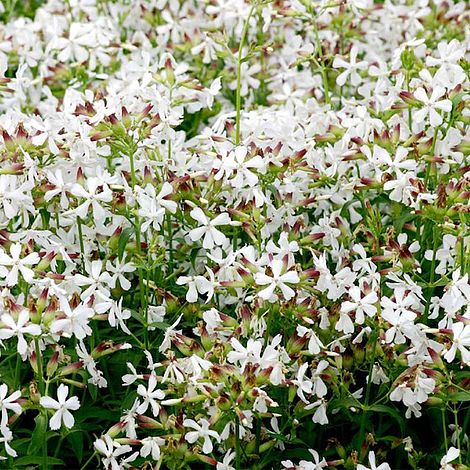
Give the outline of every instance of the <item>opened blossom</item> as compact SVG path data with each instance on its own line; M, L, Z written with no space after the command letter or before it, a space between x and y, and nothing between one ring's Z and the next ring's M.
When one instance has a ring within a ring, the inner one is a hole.
M445 90L440 87L435 87L429 97L428 93L421 87L414 91L415 96L422 104L420 109L416 111L414 117L417 123L423 122L426 117L429 116L429 121L432 127L436 127L442 124L443 118L439 110L447 113L451 111L452 107L452 102L448 99L440 99L445 95Z
M17 337L17 348L18 354L24 355L26 353L28 346L24 335L39 336L42 331L40 325L31 323L30 320L30 314L26 309L22 309L19 313L16 319L10 314L6 313L0 316L0 339L8 339L12 337Z
M270 264L271 271L272 275L271 276L265 273L259 272L255 274L255 283L262 286L267 285L267 287L258 292L258 296L264 300L275 301L275 291L278 287L286 300L290 300L295 295L295 291L287 284L296 284L300 282L300 279L296 271L293 270L285 272L285 265L282 259L273 259Z
M203 238L202 246L207 249L211 249L217 245L221 245L226 241L226 236L219 230L216 227L230 224L231 221L228 213L219 214L213 219L209 219L201 208L197 207L190 212L191 217L198 222L200 226L190 231L189 236L192 241L197 241Z
M185 419L183 422L183 426L194 429L194 431L187 432L185 435L186 442L193 443L199 439L203 439L203 444L202 451L206 454L211 453L213 449L213 444L211 438L217 441L221 440L220 439L219 434L209 428L209 422L204 419L200 419L199 423L191 419Z
M368 63L366 61L360 60L358 62L357 58L359 51L357 47L353 46L350 52L350 58L349 62L339 57L335 57L333 64L333 68L339 68L346 69L337 76L336 82L339 86L343 86L349 78L353 86L357 86L360 82L361 78L357 71L364 70L368 67Z
M452 325L452 344L449 350L445 353L444 358L449 362L453 361L457 352L460 351L461 355L462 362L467 364L470 363L470 325L462 322L457 322Z
M468 6L464 0L351 0L340 2L213 0L66 1L0 1L0 467L124 468L210 468L225 470L286 468L290 470L424 468L460 469L468 463L468 369L470 365L470 143L469 108L470 104Z
M51 430L57 430L63 425L67 428L73 428L75 420L71 412L79 409L80 405L78 398L74 396L67 398L69 391L69 387L63 384L60 384L57 390L57 400L47 396L41 397L40 402L41 406L47 409L56 410L50 419L49 424Z
M0 253L0 276L4 277L8 287L16 285L18 283L19 275L20 274L26 282L31 283L34 277L34 271L30 268L39 262L40 258L37 253L31 253L23 257L21 256L22 246L18 243L10 245L10 256L2 250Z

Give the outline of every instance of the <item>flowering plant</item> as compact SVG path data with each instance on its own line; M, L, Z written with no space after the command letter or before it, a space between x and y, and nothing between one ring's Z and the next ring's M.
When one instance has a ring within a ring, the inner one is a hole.
M306 469L466 469L470 464L468 432L470 420L470 214L469 11L466 1L418 0L279 0L213 0L209 1L141 0L32 0L1 2L0 51L0 468L125 468Z

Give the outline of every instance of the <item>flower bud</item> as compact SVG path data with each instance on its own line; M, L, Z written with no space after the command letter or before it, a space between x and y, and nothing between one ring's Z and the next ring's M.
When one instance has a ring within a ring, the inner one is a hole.
M172 85L175 83L175 76L171 59L169 56L165 61L165 66L166 76L169 84Z
M416 58L413 50L408 48L407 48L401 53L400 57L403 68L407 71L411 71L413 69L414 65L416 62Z
M66 383L70 385L74 386L81 389L85 389L87 386L86 384L79 382L75 380L69 379L62 379L61 382Z
M140 415L136 418L139 420L139 426L140 428L151 429L161 429L163 428L162 424L161 424L154 419L146 416L144 415Z
M30 364L35 374L38 374L38 363L37 356L35 351L33 351L30 356L29 358Z
M59 353L59 351L55 351L49 361L46 367L46 373L48 377L52 377L55 373L58 367Z
M78 361L78 362L73 363L63 367L60 369L57 375L61 377L75 373L78 370L83 367L83 363L82 361Z
M438 406L442 404L443 402L443 400L442 399L435 396L429 396L425 403L426 405L431 406Z
M413 94L407 91L403 91L399 93L400 98L407 104L414 107L419 107L423 104L419 99L415 98Z
M231 401L225 396L220 396L220 397L216 399L216 403L217 407L223 411L228 411L231 409L232 405Z
M29 389L29 393L30 399L33 404L39 404L40 399L41 397L37 387L37 383L34 381L33 380L30 384Z
M42 257L41 261L37 264L36 269L39 271L46 271L49 267L52 261L55 257L58 254L52 250L51 252Z
M290 354L295 354L300 352L308 341L309 341L309 339L308 335L305 335L301 337L296 334L294 334L294 335L290 337L287 343L286 347L286 351Z
M120 421L111 427L106 433L107 434L112 438L114 439L117 436L124 430L126 426L126 422L122 421Z
M197 457L200 461L210 465L215 466L218 464L217 460L209 456L202 454L198 454Z

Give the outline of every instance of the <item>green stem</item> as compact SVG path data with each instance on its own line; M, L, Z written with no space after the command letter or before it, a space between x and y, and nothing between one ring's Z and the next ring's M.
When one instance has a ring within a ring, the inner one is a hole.
M329 85L328 81L327 70L324 65L320 65L321 58L322 54L321 42L316 21L316 17L314 14L312 18L313 22L314 32L316 40L316 52L318 57L318 61L314 60L314 61L321 72L325 100L327 104L331 104L329 89Z
M442 421L443 434L445 447L446 453L448 450L448 442L446 425L445 410L444 408L441 409Z
M167 230L168 233L167 237L169 248L169 270L168 274L170 275L172 274L174 269L173 260L173 246L172 241L173 237L172 230L172 225L171 214L167 212L166 216Z
M85 463L80 469L80 470L84 470L91 462L93 459L97 454L96 450Z
M144 327L144 345L147 350L149 342L148 337L148 308L146 308L146 290L144 286L144 275L143 270L140 266L138 269L139 284L140 302L141 315L143 315ZM140 258L141 252L141 244L140 223L140 219L136 214L135 219L136 250L137 254ZM139 265L141 260L139 259Z
M462 232L460 236L461 240L460 241L460 272L462 276L464 276L466 269L465 248L465 230L466 224L463 213L460 213L460 220L462 228Z
M433 253L432 257L431 266L429 285L428 289L429 289L426 301L426 304L424 314L424 318L427 318L429 312L431 300L432 296L434 292L434 285L433 287L435 277L436 261L436 257L437 249L439 245L439 237L437 233L438 231L436 226L434 226L433 231Z
M60 455L59 454L64 438L64 436L61 436L57 445L56 449L54 453L54 458L56 458Z
M43 434L43 446L42 450L43 464L43 470L47 470L48 468L48 460L47 441L47 434L45 431ZM47 414L46 416L46 423L47 421Z
M367 419L367 408L369 404L372 382L372 375L375 358L378 335L376 332L370 337L373 341L372 352L372 357L369 369L367 382L365 399L361 419L360 425L359 440L359 452L361 447L364 440L366 419Z
M131 173L131 179L132 187L133 189L136 185L136 176L135 172L134 155L134 149L132 145L130 145L129 148L130 169Z
M458 412L455 405L454 404L453 411L454 419L455 431L456 435L457 447L460 451L458 459L459 459L459 463L462 464L462 455L460 437L460 428L458 422Z
M144 277L143 269L139 266L138 270L141 314L143 316L144 330L144 344L146 349L148 349L149 342L148 335L148 310L145 305L145 300ZM135 143L133 142L127 144L130 163L131 181L133 190L137 184L134 159L134 155L136 148ZM136 241L136 253L140 259L141 251L140 217L136 212L135 214L134 224ZM139 264L141 261L139 258Z
M248 16L246 20L243 28L238 50L237 67L237 78L236 101L236 125L235 144L239 146L240 140L240 126L241 104L241 76L242 54L244 45L248 30L249 24L250 19L255 8L256 4L253 4L249 11Z
M84 244L82 226L82 222L80 217L78 215L77 217L77 226L79 237L79 242L81 254L82 267L84 267Z
M44 394L44 381L43 368L42 355L39 346L39 342L38 338L35 338L34 341L35 347L35 351L37 360L38 374L37 372L38 380L38 388L41 395Z
M324 66L321 70L323 85L324 89L324 93L326 102L328 105L331 104L331 100L330 97L328 80L327 73L327 72Z
M412 131L412 109L411 105L408 105L408 125L410 133L411 135ZM406 72L406 83L407 91L410 92L410 84L409 86L410 81L410 77L409 72Z
M235 443L236 459L235 466L236 470L240 470L241 468L241 451L240 447L239 430L239 419L237 415L235 418Z
M20 371L21 361L21 357L18 353L16 356L15 374L15 378L14 383L15 390L17 390L20 385Z
M256 429L256 443L255 452L258 456L259 454L261 438L261 427L262 421L261 417L259 417L257 418Z

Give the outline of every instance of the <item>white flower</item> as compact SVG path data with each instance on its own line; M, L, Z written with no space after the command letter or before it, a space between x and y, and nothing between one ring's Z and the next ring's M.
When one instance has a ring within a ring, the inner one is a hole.
M297 325L296 331L299 337L303 337L307 336L309 338L308 349L309 353L313 355L319 354L321 350L325 347L322 342L318 337L314 331L302 326L303 325Z
M81 23L75 22L70 25L70 27L67 38L62 37L57 39L53 42L52 47L59 50L58 59L61 62L66 62L70 60L74 60L81 62L87 60L89 56L88 47L94 47L98 45L93 23Z
M427 116L429 116L430 123L433 128L441 125L443 121L442 116L436 111L439 110L446 112L450 112L452 108L452 102L448 99L439 100L445 93L445 89L441 87L436 87L434 88L430 97L429 98L424 88L420 87L414 91L414 96L423 104L420 109L414 111L413 118L416 123L420 123L424 121Z
M101 388L107 386L107 380L103 376L103 372L98 369L95 361L91 355L89 354L83 341L80 341L76 348L75 348L78 356L83 363L89 373L90 373L91 377L88 381Z
M21 273L22 277L28 283L32 283L34 276L34 271L29 268L40 261L40 256L36 253L32 253L20 259L22 248L20 244L11 244L10 251L11 256L8 256L2 249L0 252L0 276L6 277L5 281L9 287L16 285L18 282L18 273ZM4 266L10 267L10 270L3 268Z
M119 470L123 468L117 460L117 458L131 451L132 450L131 446L127 445L122 445L114 440L106 433L102 438L98 439L94 442L94 447L98 452L104 456L102 463L106 469ZM137 453L131 455L131 458L136 456L139 454Z
M296 378L293 382L297 387L297 394L302 401L307 404L309 403L304 394L311 394L313 389L313 384L311 380L304 377L308 367L308 363L306 361L298 370Z
M439 263L435 270L436 274L444 275L447 271L447 269L453 267L455 264L454 255L455 257L455 250L457 242L457 237L451 234L444 234L442 239L443 247L437 250L435 254L435 258ZM433 250L426 250L425 255L426 260L432 260L433 254Z
M13 440L13 434L9 428L4 426L2 426L1 432L0 443L4 443L5 447L5 450L8 455L12 457L17 457L17 452L11 447L9 443ZM7 460L7 458L2 456L0 460Z
M380 365L376 363L374 363L372 370L372 374L371 379L372 383L379 385L382 383L388 383L390 380L385 373Z
M150 226L157 230L159 229L163 221L166 211L167 211L173 214L177 211L177 202L165 198L174 192L171 184L165 181L159 193L157 194L153 185L146 185L145 191L143 190L139 191L138 200L140 207L138 212L140 216L144 218L144 221L141 226L142 232L146 232Z
M142 446L140 453L141 457L146 457L151 454L153 460L159 460L161 454L160 447L165 444L165 439L158 437L153 437L149 436L141 440Z
M257 341L252 339L253 338L248 339L246 348L235 338L231 338L230 343L233 349L233 350L229 352L227 358L229 362L233 363L240 362L241 370L243 372L247 364L251 363L254 364L259 364L261 360L261 355L262 345L261 341Z
M186 294L186 298L187 302L192 303L197 302L198 298L198 294L207 294L207 303L212 298L214 291L214 282L201 275L197 276L181 276L177 279L176 283L179 285L188 285L188 290ZM214 277L212 272L210 269L206 269L209 275L213 279Z
M315 402L310 404L305 407L306 410L315 409L316 407L316 410L312 417L312 422L322 425L328 424L329 422L326 411L327 409L327 403L324 399L320 399Z
M209 429L209 423L205 418L200 418L200 425L192 419L185 419L183 422L183 426L195 429L195 431L191 431L185 434L185 440L191 444L195 443L200 438L204 440L202 451L206 454L211 453L213 449L213 445L211 439L213 438L218 442L220 442L220 438L219 434L215 431Z
M75 421L73 416L69 410L73 411L79 409L80 405L79 399L75 396L66 399L69 391L68 385L60 384L57 390L57 395L58 401L47 396L40 398L40 405L44 407L44 408L56 410L49 422L51 430L59 430L63 422L65 428L71 429L74 425Z
M223 460L222 462L218 462L216 466L216 470L235 470L235 469L231 464L235 458L236 454L234 450L229 450L224 456Z
M387 343L403 344L405 342L405 338L404 334L412 324L417 315L411 309L415 302L414 296L410 295L405 295L405 290L400 288L395 290L395 301L393 301L387 297L382 297L381 303L382 305L381 317L393 326L387 330L385 335Z
M28 310L24 309L19 313L16 323L11 314L7 313L3 314L0 318L0 321L8 328L0 328L0 339L7 339L17 335L18 341L17 350L19 354L24 355L27 350L27 343L24 337L24 334L29 334L35 336L39 336L41 333L41 327L36 324L32 324L26 325L29 321L29 314Z
M300 279L296 271L292 270L287 272L282 273L285 268L285 265L283 261L279 259L273 259L270 264L272 275L270 276L264 273L259 272L254 275L256 284L261 285L267 285L269 286L259 292L258 291L258 296L265 300L273 301L277 300L274 294L276 288L280 289L285 299L288 300L295 296L295 291L286 284L295 284L300 282Z
M356 323L363 324L365 319L364 312L368 317L373 317L377 310L374 304L378 301L378 297L375 291L370 292L363 297L362 298L361 291L358 286L353 286L348 292L349 296L351 297L352 301L346 301L342 303L341 308L341 313L348 313L354 311L355 315Z
M376 466L376 462L375 453L371 450L368 455L368 458L370 467L367 467L361 464L357 465L357 470L391 470L391 469L388 463L383 463L378 466Z
M90 336L92 334L92 330L89 325L89 320L94 316L94 310L83 305L80 305L73 310L65 310L65 318L60 318L53 321L50 327L50 331L55 334L59 334L62 336L69 337L74 336L79 340L83 340L86 336Z
M327 393L327 388L321 377L321 375L324 371L329 365L328 361L322 360L318 363L317 368L312 376L312 380L313 384L312 393L316 394L318 398L324 397Z
M197 241L204 237L203 244L203 248L211 250L216 245L223 245L226 240L226 236L215 227L218 226L230 224L231 221L228 213L222 213L218 215L212 220L207 217L201 208L197 207L191 210L190 214L193 219L197 221L200 225L198 228L193 229L188 233L192 241Z
M358 70L364 70L368 67L368 63L365 61L361 61L357 62L358 49L356 46L352 46L350 53L350 62L347 62L343 59L339 57L335 57L332 67L337 68L343 68L345 69L342 73L337 76L336 82L339 86L343 86L346 82L350 75L351 84L356 87L361 82L361 78L357 71Z
M238 146L231 152L227 156L223 157L219 164L218 171L215 175L215 179L218 180L224 177L228 180L235 171L235 177L228 182L235 188L241 188L246 185L252 187L258 183L258 176L250 170L251 168L258 169L262 168L263 164L262 158L258 155L246 160L248 149L244 146Z
M95 260L90 263L86 261L85 266L86 271L89 275L88 277L81 274L77 274L73 277L73 281L79 286L89 286L81 293L81 299L86 302L95 292L99 292L108 298L110 294L107 286L111 287L113 284L112 278L108 272L102 272L103 264L101 260Z
M129 263L122 262L116 259L114 264L108 260L106 263L106 270L111 273L111 279L109 282L110 287L115 288L118 281L122 289L126 291L130 289L131 285L130 281L125 277L126 274L134 272L136 269L133 263L127 262Z
M460 454L460 450L459 449L454 447L450 447L446 454L443 456L440 462L440 470L454 470L454 466L448 464L458 458Z
M21 396L21 391L14 391L11 395L7 397L8 390L8 386L5 384L0 384L0 399L1 421L0 428L3 430L7 426L8 420L8 410L9 410L18 415L22 412L22 408L17 401Z
M99 221L103 220L106 215L106 210L102 207L102 203L111 202L113 197L111 190L107 184L94 177L91 177L86 180L86 190L81 184L76 184L72 187L71 191L73 195L79 198L85 199L85 201L78 206L75 210L76 215L83 219L87 216L90 207L92 208L95 219Z
M154 416L158 416L160 408L159 403L155 400L161 400L165 397L165 393L161 389L156 389L157 381L156 375L152 373L149 378L148 385L148 389L143 385L138 385L137 390L138 395L144 398L143 402L137 409L138 414L144 414L147 410L150 404Z
M181 330L176 330L176 327L182 319L183 315L182 313L175 322L170 326L166 329L164 337L159 347L159 352L163 353L167 351L171 346L171 342L173 338L176 334L181 333Z
M457 350L461 351L462 361L463 363L470 364L470 343L470 325L466 325L462 322L457 322L452 324L452 330L453 334L452 345L450 349L445 353L444 357L448 363L454 360Z
M200 56L203 51L204 51L203 59L203 63L208 64L217 60L217 52L223 51L223 46L215 41L205 33L203 33L203 40L199 44L195 46L191 49L191 53L196 56Z

